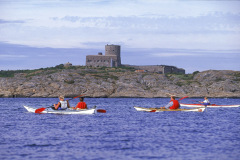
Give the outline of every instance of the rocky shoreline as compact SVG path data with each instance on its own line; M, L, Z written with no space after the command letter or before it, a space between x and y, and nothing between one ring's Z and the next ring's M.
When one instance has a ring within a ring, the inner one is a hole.
M194 74L186 75L169 74L167 75L162 74L145 72L141 73L137 73L133 71L121 70L115 70L79 69L61 69L56 71L48 70L40 70L30 73L17 73L12 77L0 77L0 97L58 97L59 95L63 95L67 97L73 97L77 95L83 94L87 97L106 97L110 98L117 97L137 97L148 98L169 97L169 94L173 94L179 97L187 96L192 97L202 97L204 96L220 98L225 97L229 98L231 97L240 98L240 71L220 70L211 70L200 72L194 72Z

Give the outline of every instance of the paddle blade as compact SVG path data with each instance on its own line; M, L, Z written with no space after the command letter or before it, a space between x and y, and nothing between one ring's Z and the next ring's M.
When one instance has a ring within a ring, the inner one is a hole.
M73 98L71 99L73 99L84 96L84 94L80 95L79 95Z
M97 112L102 113L106 113L106 110L102 109L98 109Z
M180 99L178 100L181 100L189 97L187 96L184 97Z
M40 109L36 109L35 112L36 113L40 113L46 109L47 108L38 108Z

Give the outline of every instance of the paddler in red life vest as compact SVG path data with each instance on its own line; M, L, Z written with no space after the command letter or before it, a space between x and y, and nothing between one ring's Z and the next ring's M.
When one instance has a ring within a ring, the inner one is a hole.
M76 105L77 106L72 108L74 109L87 109L87 105L84 101L84 98L82 97L79 98L80 102Z
M171 100L166 106L162 107L159 108L162 109L179 109L180 108L180 104L179 104L178 100L175 100L175 96L171 96Z
M59 104L54 104L54 108L52 109L59 110L64 110L68 108L70 108L69 102L68 101L64 101L64 96L59 96L59 100L61 100L57 103Z

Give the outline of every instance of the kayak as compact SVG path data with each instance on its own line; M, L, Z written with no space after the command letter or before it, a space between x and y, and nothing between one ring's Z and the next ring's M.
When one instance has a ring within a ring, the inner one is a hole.
M158 112L171 111L176 111L191 112L203 112L205 109L205 107L202 107L190 109L166 109L152 108L147 108L134 106L134 108L138 111L154 112Z
M44 113L57 114L95 114L96 112L96 107L95 107L91 109L77 110L72 109L60 110L54 110L51 108L47 108L43 111L40 113ZM35 111L37 108L30 107L26 106L23 107L29 112L35 113Z
M222 107L229 108L236 107L240 107L240 105L221 105L211 104L206 106L209 108L217 108ZM181 103L180 105L182 106L189 107L205 107L205 105L201 104L185 104Z

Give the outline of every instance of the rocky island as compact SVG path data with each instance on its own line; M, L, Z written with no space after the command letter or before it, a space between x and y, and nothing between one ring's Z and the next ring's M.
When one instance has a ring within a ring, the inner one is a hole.
M78 67L71 67L67 68L61 67L55 67L35 70L13 71L0 71L0 97L57 97L60 95L64 95L68 97L77 96L75 95L83 94L87 97L143 97L147 98L164 97L169 97L169 94L173 94L179 97L187 96L192 97L201 97L205 96L212 97L240 97L240 71L220 70L211 70L200 72L197 71L192 74L165 74L146 72L135 72L135 68L125 68L91 67L82 66Z

